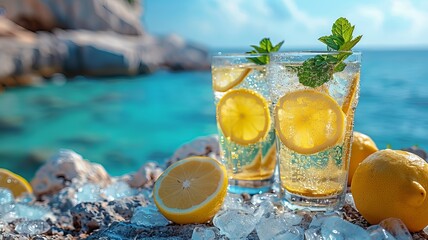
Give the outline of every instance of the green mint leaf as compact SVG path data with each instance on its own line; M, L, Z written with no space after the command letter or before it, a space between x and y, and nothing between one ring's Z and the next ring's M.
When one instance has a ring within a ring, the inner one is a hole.
M316 56L316 57L306 60L301 67L298 68L298 74L299 82L304 85L314 88L318 87L322 85L331 79L334 71L333 66L335 65L329 64L323 56Z
M261 48L266 50L266 52L270 52L270 51L272 48L273 47L271 42L269 38L263 38L260 42L260 46Z
M264 49L260 47L253 45L250 46L253 47L255 50L254 54L255 53L267 53L267 50Z
M316 56L305 61L302 66L298 67L298 72L299 82L304 85L315 88L320 86L331 79L332 79L334 73L343 71L347 65L343 62L351 55L351 52L342 52L336 55ZM318 40L326 44L328 51L351 51L354 46L360 41L362 37L361 35L353 39L353 34L355 27L351 25L349 21L345 18L341 17L335 21L332 27L332 35L320 37Z
M336 36L340 36L343 37L344 41L346 42L351 40L354 28L354 26L352 26L346 18L340 17L342 18L337 19L335 23L333 24L332 29L332 35Z
M350 41L346 42L341 46L339 50L345 51L349 51L361 40L362 36L362 35L359 36Z
M285 41L281 41L281 42L274 46L271 50L271 52L278 52L283 44L284 42Z
M276 52L280 49L284 42L285 41L282 41L274 46L273 45L269 38L263 38L259 43L260 46L253 45L249 45L255 49L246 53L248 53L252 54L263 53L267 53ZM259 65L264 65L268 63L269 63L270 59L269 55L264 55L266 56L254 57L248 57L247 59L250 61Z
M344 70L346 66L347 65L343 62L339 62L336 66L335 64L334 71L335 72L340 72Z
M325 36L318 39L318 40L322 42L327 45L328 48L332 50L337 50L339 49L339 45L334 41L332 37L329 36Z

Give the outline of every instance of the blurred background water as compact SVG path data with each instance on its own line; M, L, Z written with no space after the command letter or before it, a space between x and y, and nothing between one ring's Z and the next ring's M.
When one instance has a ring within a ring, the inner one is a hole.
M120 175L136 170L147 161L155 161L162 163L181 145L197 137L216 133L215 117L210 72L189 72L173 73L160 71L152 75L132 77L120 77L105 79L78 77L67 81L59 76L49 83L39 86L11 89L0 94L0 167L10 169L31 179L37 167L59 148L68 148L74 150L90 161L102 163L111 175ZM396 149L417 145L428 150L428 50L420 51L383 51L363 50L360 99L356 114L355 129L371 136L381 149L389 145Z

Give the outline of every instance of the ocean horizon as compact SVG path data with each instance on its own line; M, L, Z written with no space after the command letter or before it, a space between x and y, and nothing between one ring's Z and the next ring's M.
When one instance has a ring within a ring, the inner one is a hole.
M8 89L0 95L0 167L9 169L31 180L40 165L59 149L63 148L72 149L89 161L101 163L111 175L116 176L136 171L149 160L162 164L183 144L201 136L216 134L215 111L211 86L211 75L210 71L190 72L171 72L160 71L146 76L101 78L81 77L66 79L61 74L41 85ZM381 150L390 145L393 149L400 149L415 145L428 150L428 69L426 65L428 61L428 49L416 50L362 50L362 64L360 97L355 119L355 130L371 136ZM223 49L222 52L244 52L237 49ZM219 51L210 49L213 54Z

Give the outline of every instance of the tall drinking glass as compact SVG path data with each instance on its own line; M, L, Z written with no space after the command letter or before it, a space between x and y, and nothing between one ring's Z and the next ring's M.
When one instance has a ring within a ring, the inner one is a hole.
M276 154L275 135L271 116L272 108L269 92L269 86L267 77L266 66L254 63L256 59L263 60L269 59L269 55L259 54L220 54L212 58L212 79L216 110L216 117L218 129L222 161L228 171L229 185L228 191L234 193L241 193L245 192L253 194L269 191L272 187L274 171L276 164Z
M360 63L361 53L357 52L289 52L272 54L269 72L271 87L271 97L274 107L275 130L277 138L279 172L285 205L292 209L309 209L315 211L335 210L342 206L346 190L355 110L358 102L360 74ZM346 59L342 63L340 59Z

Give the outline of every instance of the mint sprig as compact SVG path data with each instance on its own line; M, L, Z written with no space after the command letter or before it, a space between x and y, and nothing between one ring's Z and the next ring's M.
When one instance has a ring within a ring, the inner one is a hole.
M283 45L284 41L279 42L279 43L274 46L273 45L269 38L264 38L260 41L259 46L255 45L251 45L251 47L255 49L246 53L250 54L265 53L278 52L282 45ZM269 63L270 59L269 54L267 54L262 56L256 57L249 57L248 60L259 65L265 65Z
M305 61L302 66L298 68L298 72L299 82L305 86L308 86L314 88L318 87L332 79L334 73L343 71L347 65L343 61L352 54L349 52L343 52L336 55L318 55ZM320 37L318 40L327 45L327 51L351 51L354 46L359 42L362 37L362 35L353 38L353 33L355 26L352 26L346 18L341 17L335 21L332 27L332 35Z

